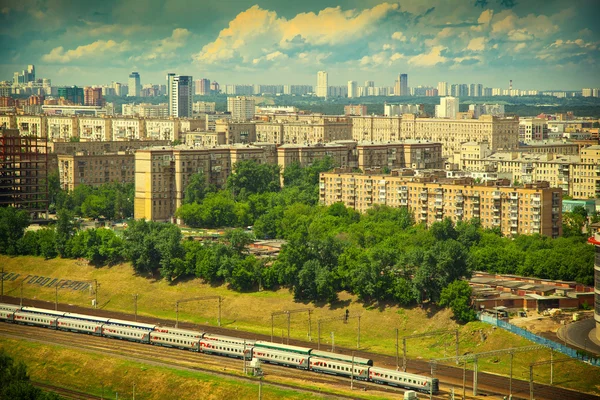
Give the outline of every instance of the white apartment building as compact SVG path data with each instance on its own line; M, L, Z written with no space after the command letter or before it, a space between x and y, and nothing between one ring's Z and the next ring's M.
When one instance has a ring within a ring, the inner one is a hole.
M146 137L150 139L159 140L168 140L173 141L179 138L179 120L175 119L146 119Z
M49 140L54 141L69 141L71 137L77 137L79 132L78 127L79 118L75 117L71 117L67 116L62 117L54 116L48 116L46 120L47 124L47 129Z
M40 137L46 137L47 128L46 121L46 116L17 115L15 121L16 125L15 128L19 130L21 136L34 135Z
M215 108L216 104L215 102L208 102L201 101L193 103L193 108L192 110L194 114L200 113L211 112L215 112Z
M441 96L446 96L450 95L449 91L448 90L448 82L438 82L437 88L438 90L438 95Z
M173 117L192 117L193 109L192 102L193 104L193 80L192 76L185 76L177 75L173 73L168 73L167 78L168 101L169 107L169 115Z
M448 96L440 98L440 105L435 105L435 114L437 118L448 118L455 119L457 114L459 111L459 99L455 97Z
M134 118L113 118L112 121L111 132L112 130L112 136L111 140L115 141L120 140L128 140L146 138L145 125L146 120L142 119Z
M129 75L128 84L128 96L131 97L136 97L140 96L141 88L140 80L140 76L138 72L133 72Z
M317 75L317 84L316 93L317 97L322 97L327 98L329 94L328 85L328 73L324 71L319 71Z
M227 108L231 115L231 119L234 121L248 121L253 119L255 114L255 100L252 98L240 96L235 97L227 97Z
M538 118L524 118L519 120L519 141L525 143L529 142L534 141L544 140L548 138L548 125L546 119Z
M112 136L111 127L112 129L111 119L99 117L79 117L79 137L81 141L106 141L111 140Z
M358 89L357 82L355 81L348 81L348 98L355 98L358 96L358 92L357 87Z

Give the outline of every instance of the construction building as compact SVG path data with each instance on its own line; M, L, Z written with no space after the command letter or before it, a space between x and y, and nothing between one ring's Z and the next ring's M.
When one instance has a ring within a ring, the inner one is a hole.
M17 129L1 129L0 134L0 206L10 206L26 210L39 218L43 213L47 218L48 206L48 185L47 181L48 159L47 138L33 134L21 135Z
M512 187L507 179L477 185L472 178L450 179L438 177L434 174L424 175L415 175L413 171L392 171L392 175L372 174L355 174L343 169L339 169L333 172L320 174L320 202L326 206L341 201L347 206L362 212L377 204L395 207L408 207L414 214L416 221L430 225L447 217L455 221L478 218L484 228L499 228L504 235L531 234L537 233L552 237L559 237L562 232L562 190L558 188L550 188L547 182L540 182L519 187Z

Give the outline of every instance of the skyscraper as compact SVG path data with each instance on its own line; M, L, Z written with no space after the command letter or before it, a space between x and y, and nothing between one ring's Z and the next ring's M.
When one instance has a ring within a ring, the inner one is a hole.
M167 81L167 85L169 109L169 115L175 117L192 117L193 95L193 80L192 76L182 76L172 73L168 73L166 77Z
M327 98L328 96L328 73L325 71L319 71L317 77L317 85L316 94L318 97L322 97Z
M25 80L27 82L35 82L35 66L33 65L28 65L26 73Z
M408 96L410 95L408 87L408 75L406 74L400 74L399 78L400 84L400 96Z
M140 76L138 72L133 72L129 75L128 84L128 96L131 97L136 97L140 96L141 89Z
M227 108L231 115L233 121L244 121L253 120L255 113L255 101L253 98L241 96L236 97L227 97Z
M458 98L447 96L449 97L444 97L440 98L440 105L435 105L435 113L436 117L441 118L450 118L454 119L459 111L459 100Z
M84 87L84 105L89 106L104 106L104 100L102 92L102 88Z
M445 96L450 95L448 86L448 82L438 82L438 86L437 87L439 96Z
M193 94L200 95L206 95L210 94L210 80L205 78L203 78L195 81L195 93Z
M357 81L348 81L348 98L353 98L358 97L357 85Z

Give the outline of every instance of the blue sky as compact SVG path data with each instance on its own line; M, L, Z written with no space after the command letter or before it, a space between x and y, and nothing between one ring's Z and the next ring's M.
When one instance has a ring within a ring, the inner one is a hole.
M11 79L13 72L35 63L38 77L50 77L54 84L105 84L114 81L126 82L129 71L140 71L142 83L163 83L166 72L204 77L224 83L316 84L316 71L328 70L330 85L345 85L348 80L374 80L377 86L391 86L398 73L409 73L409 86L434 85L439 81L454 83L481 83L490 87L507 87L511 78L515 87L525 89L600 87L600 36L598 25L600 18L600 0L406 0L385 2L366 0L335 1L325 0L286 1L134 0L79 1L75 0L5 0L0 3L0 80Z

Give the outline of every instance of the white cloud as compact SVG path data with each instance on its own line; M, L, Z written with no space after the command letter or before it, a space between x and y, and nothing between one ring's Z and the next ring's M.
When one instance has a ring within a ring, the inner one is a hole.
M517 42L533 40L534 39L534 35L530 33L525 29L516 29L509 31L507 35L507 39L510 41L517 41Z
M49 53L42 56L42 60L45 62L54 63L67 63L84 58L97 59L109 52L112 54L122 53L131 49L131 45L127 40L120 43L111 40L105 41L101 39L90 44L79 46L75 49L65 51L62 45L53 49Z
M135 62L142 61L154 61L172 59L177 57L176 49L177 50L184 47L189 37L191 36L191 32L186 29L181 28L173 29L171 36L158 40L147 43L145 43L145 50L142 51L140 55L130 57L129 61Z
M414 56L409 59L407 63L417 66L434 66L440 63L448 62L448 58L441 55L441 52L447 48L443 46L435 46L430 49L429 53L425 53Z
M393 38L391 39L397 40L402 42L406 42L407 38L406 37L402 32L398 31L394 32L391 37Z
M506 10L494 16L492 26L492 33L497 35L510 34L510 32L519 32L522 34L533 35L539 38L548 36L558 31L559 27L551 18L545 15L538 15L530 14L523 17L518 17L512 10Z
M514 51L517 52L518 52L523 49L527 47L528 46L524 43L519 43L514 47Z
M477 37L479 38L475 38L471 39L467 47L467 50L476 51L481 51L485 50L485 45L487 41L488 40L484 37Z
M391 44L387 44L387 43L383 45L382 48L384 50L388 50L392 49L392 45Z
M598 48L598 42L586 42L580 38L575 40L566 40L566 41L559 39L552 43L549 47L555 47L584 48L594 50Z
M265 53L271 53L275 51L284 51L303 46L334 46L355 41L379 29L377 22L398 9L398 4L383 3L361 11L353 10L343 11L341 7L325 8L316 14L312 12L298 14L289 20L278 16L276 12L262 9L256 5L238 14L229 24L228 28L222 30L214 41L204 46L200 52L193 56L196 61L206 64L212 64L238 59L243 62L252 62L256 59L260 59Z
M397 60L405 58L405 56L403 54L399 53L394 53L390 58L391 61L393 62Z

